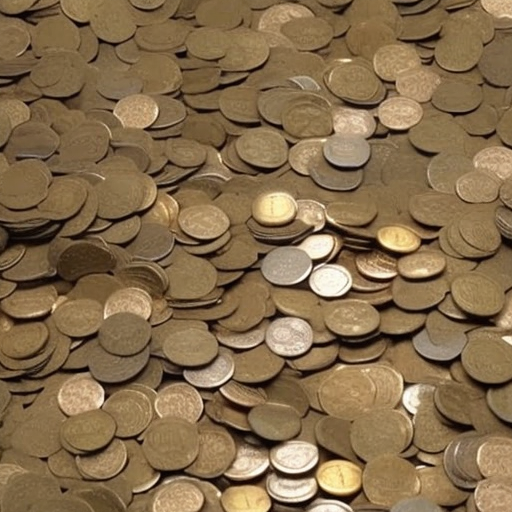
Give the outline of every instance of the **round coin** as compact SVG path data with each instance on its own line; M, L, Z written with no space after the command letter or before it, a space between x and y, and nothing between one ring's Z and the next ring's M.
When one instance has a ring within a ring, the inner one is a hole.
M278 191L280 192L270 192L261 194L254 199L252 205L252 217L260 224L267 226L279 226L284 225L292 221L296 216L298 207L294 197L287 193Z
M198 486L186 481L177 480L163 485L155 492L152 501L151 512L199 512L203 506L205 501L205 496Z
M320 488L329 494L335 496L349 496L359 491L362 485L362 471L360 467L354 463L346 460L339 460L335 459L322 463L317 470L316 477Z
M311 347L313 343L313 330L309 323L301 318L293 317L284 317L273 320L268 327L265 336L265 341L271 351L280 356L287 357L297 357L306 353Z
M423 116L423 109L419 103L412 99L406 97L396 96L387 99L378 106L377 113L380 121L383 125L392 130L407 130L419 123Z
M263 260L261 266L261 271L265 279L273 284L281 286L289 286L297 284L305 280L309 275L312 269L312 261L309 255L303 250L295 247L290 246L288 247L281 247L274 249L267 254Z
M145 129L152 125L157 119L159 112L158 104L152 97L142 94L134 94L125 97L118 101L114 109L113 113L120 121L125 128L134 128Z
M307 472L314 468L318 462L319 458L319 454L317 446L309 442L297 440L290 440L273 447L270 451L270 461L273 467L280 472L289 475L299 475Z
M348 293L352 286L352 277L349 271L341 265L337 264L325 264L314 269L309 278L309 285L312 291L321 297L330 298L340 297Z
M371 152L370 146L366 139L361 135L357 135L337 133L328 137L325 141L323 148L323 154L326 160L336 167L347 168L357 168L362 166L369 160Z

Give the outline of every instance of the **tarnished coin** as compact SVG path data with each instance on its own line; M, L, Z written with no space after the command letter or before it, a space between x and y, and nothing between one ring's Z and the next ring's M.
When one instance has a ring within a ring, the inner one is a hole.
M346 168L357 168L362 166L369 160L371 152L370 146L364 137L360 135L351 135L337 133L326 138L323 148L323 154L326 160L337 167Z
M407 130L419 123L423 115L423 110L420 104L414 100L406 97L396 96L387 99L379 105L377 112L380 122L389 129L396 130Z
M152 125L158 117L159 111L157 102L150 96L142 94L133 94L118 101L114 109L114 114L121 122L124 127L129 128L138 128L143 129Z
M284 286L289 286L297 284L305 280L309 275L312 269L312 260L304 250L290 246L288 247L281 247L274 249L267 254L262 262L261 271L266 280L273 284Z
M328 328L337 334L348 337L348 338L367 335L377 330L380 323L380 316L377 310L370 304L362 300L354 299L340 299L325 304L323 307L325 324Z
M228 216L219 208L214 205L206 205L200 205L190 206L181 210L178 216L178 221L179 225L184 232L194 238L201 240L212 240L218 238L229 229L230 223Z
M452 296L456 304L465 312L473 315L485 317L494 315L500 312L504 304L504 293L501 286L485 275L477 272L470 272L458 276L451 282L451 290Z
M254 128L245 131L235 142L235 147L240 158L247 163L263 169L275 169L286 163L288 156L288 148L285 138L277 131L266 128Z
M293 407L281 404L267 403L268 404L259 405L251 409L247 417L249 424L254 432L265 439L273 441L285 441L291 439L301 432L301 421L299 415Z
M144 440L142 446L144 454L151 466L155 469L165 471L175 471L189 466L196 458L199 452L199 435L196 425L184 419L168 417L154 420L144 434Z
M512 477L512 469L509 456L512 450L512 443L510 439L506 437L496 436L490 436L487 440L482 443L478 449L477 456L477 460L478 468L482 475L486 478L497 476Z
M169 483L164 483L156 492L153 497L151 512L199 512L203 506L205 499L204 495L199 487L186 481L177 480Z

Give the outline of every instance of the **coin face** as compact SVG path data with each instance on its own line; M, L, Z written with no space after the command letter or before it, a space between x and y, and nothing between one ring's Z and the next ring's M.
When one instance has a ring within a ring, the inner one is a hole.
M349 461L341 460L331 460L320 465L316 473L316 477L319 485L323 490L334 496L349 496L360 490L362 483L362 472L359 466Z
M314 269L309 279L309 284L311 288L317 295L328 298L340 297L346 294L352 286L352 277L349 271L341 265L333 264L326 264Z
M327 138L323 147L323 153L325 158L332 164L337 167L346 168L356 168L360 167L366 163L370 157L370 146L364 137L359 135L352 135L336 134Z

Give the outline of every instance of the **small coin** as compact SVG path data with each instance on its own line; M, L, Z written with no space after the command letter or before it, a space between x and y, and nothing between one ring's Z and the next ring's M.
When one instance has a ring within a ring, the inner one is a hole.
M470 272L458 276L451 282L451 291L453 299L458 306L465 312L473 315L486 317L499 313L504 305L504 293L501 286L485 275L477 272Z
M159 111L157 102L150 96L142 94L133 94L118 101L114 109L114 115L120 120L124 127L129 128L138 128L143 129L152 125L158 117Z
M341 265L335 264L324 264L314 269L309 278L309 285L313 292L322 297L329 298L334 298L343 296L352 288L352 276L348 270Z
M420 122L423 116L423 110L420 104L414 100L406 97L396 96L387 99L379 105L377 112L380 122L389 129L396 130L407 130Z
M311 347L313 343L313 331L309 323L301 318L293 317L282 317L271 322L267 329L265 336L265 342L274 353L280 356L287 357L297 357L306 353Z
M271 192L261 194L254 199L252 205L252 216L257 222L265 226L279 226L287 224L293 220L297 214L298 206L292 195L285 192Z
M205 496L199 487L190 482L177 480L163 485L156 491L152 499L151 512L199 512L205 503Z
M213 240L221 236L229 229L230 223L228 216L219 208L214 205L204 205L188 206L181 210L178 216L178 222L181 229L190 236L199 240Z
M90 335L96 333L100 328L103 318L103 309L100 303L91 299L77 299L75 300L67 300L54 311L53 315L57 328L64 334L74 337L81 337Z
M280 472L289 475L300 475L309 471L317 465L319 458L318 448L314 444L304 441L291 440L280 444L274 447L270 451L270 461L273 467Z
M174 364L185 367L196 367L208 364L214 360L218 353L218 343L215 337L209 332L203 329L197 328L190 328L173 334L168 336L163 345L163 351L166 357Z
M230 467L224 472L224 476L234 481L248 481L260 476L266 472L269 466L269 453L266 447L245 442L238 444L235 458Z
M271 283L282 286L289 286L297 284L305 280L311 272L312 268L312 260L304 250L290 246L288 247L281 247L274 249L267 254L262 262L261 271L265 279Z
M386 226L379 229L377 233L377 240L382 246L384 248L397 253L411 253L417 250L421 244L421 240L418 235L417 235L406 227L394 225L396 226Z
M122 389L113 393L105 402L103 406L103 410L109 413L115 420L117 425L116 436L120 438L127 438L134 437L142 433L149 425L153 417L153 409L151 401L143 392L133 389Z
M512 480L510 477L500 476L495 476L495 477L484 479L479 482L474 493L474 498L477 509L480 512L505 512L509 508L512 501Z
M360 467L352 462L345 460L331 460L321 464L317 470L316 477L320 488L329 494L335 496L349 496L354 494L359 491L362 485L362 471Z
M266 488L271 498L278 502L283 503L296 504L306 502L316 495L318 489L318 485L314 477L298 477L288 478L276 473L271 473L267 476L266 483Z
M288 146L283 136L277 131L266 128L253 128L247 130L236 140L235 145L236 150L240 158L247 163L263 169L275 169L281 166L287 161L288 155Z
M144 440L142 446L144 454L152 467L157 470L166 471L175 471L189 466L196 458L199 452L199 435L196 425L184 419L170 418L161 418L152 422L144 434Z
M335 333L341 336L352 337L364 336L377 330L380 323L380 316L377 310L371 305L363 300L353 299L340 299L325 304L323 308L324 312L324 319L327 327Z
M137 314L126 312L122 312L111 315L104 320L98 332L98 340L100 344L104 349L112 354L122 356L129 356L134 355L142 351L148 344L151 338L151 325Z
M250 510L254 512L268 512L272 506L271 500L267 492L263 489L254 485L241 485L228 487L222 494L220 499L223 509L227 512L246 512Z
M478 468L484 478L488 478L496 476L512 477L512 469L509 456L512 450L512 443L509 438L497 436L491 436L479 446L477 453L477 460Z
M105 394L103 387L88 374L77 374L70 378L62 384L58 392L57 399L60 408L66 415L71 416L92 410L99 409L103 405Z
M293 407L282 404L266 403L268 404L259 405L251 409L247 417L251 429L258 435L265 439L273 441L285 441L291 439L300 433L301 429L301 421L299 415Z
M326 160L336 167L347 168L357 168L362 166L369 160L371 152L370 146L364 137L360 135L349 135L337 133L326 138L323 148L323 154Z
M124 468L128 460L127 450L125 444L120 439L114 439L107 447L100 451L93 454L79 455L75 457L76 466L79 471L85 478L95 480L105 480L116 477Z
M185 419L193 423L197 422L201 416L204 408L201 396L195 388L186 383L174 383L166 386L159 390L155 399L154 407L156 412L159 417L176 417Z
M117 426L114 418L102 409L88 411L69 417L62 423L60 433L62 439L68 444L78 451L91 452L102 449L110 443L114 437Z

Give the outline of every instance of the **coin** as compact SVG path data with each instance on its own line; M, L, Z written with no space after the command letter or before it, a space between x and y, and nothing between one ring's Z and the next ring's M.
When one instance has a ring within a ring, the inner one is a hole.
M270 450L270 460L273 467L282 473L290 475L299 475L307 472L316 466L319 460L318 449L315 445L304 441L288 441L276 446Z
M99 408L103 405L105 394L103 387L88 374L76 374L62 384L58 392L57 398L59 406L64 413L71 416Z
M379 229L377 235L377 239L384 248L399 253L411 253L417 250L421 243L420 238L413 232L407 228L402 226L387 226Z
M152 512L199 512L205 501L204 495L198 487L191 483L179 480L161 486L155 494L152 500Z
M362 473L361 468L352 462L344 460L337 460L336 459L322 463L315 474L320 488L329 494L335 496L349 496L355 493L361 488L362 482Z
M311 347L313 343L313 331L308 322L300 318L292 317L285 317L274 320L268 327L265 336L265 342L275 354L285 357L296 357L305 354Z
M250 510L257 512L267 512L272 508L272 503L269 496L265 490L254 485L242 485L238 486L233 486L228 488L222 493L221 502L223 509L227 512L240 512Z
M255 198L252 204L252 214L254 219L259 223L266 226L278 226L286 224L293 220L296 216L298 207L294 198L289 194L285 192L275 192L271 193L264 193Z
M386 100L379 105L378 110L378 116L381 123L388 128L394 130L407 130L419 123L423 115L423 110L420 104L414 100L406 97L395 96Z
M266 280L273 284L284 286L290 286L301 282L307 278L312 269L312 263L311 259L306 252L301 249L292 246L277 248L268 253L263 260L261 269L262 273Z
M366 163L370 157L371 150L369 145L365 138L359 135L347 135L338 133L326 138L323 148L323 154L326 159L336 167L347 168L356 168L360 167Z
M352 277L349 271L341 265L333 264L325 264L314 269L309 278L309 285L314 292L321 297L332 298L340 297L346 294L352 286Z

